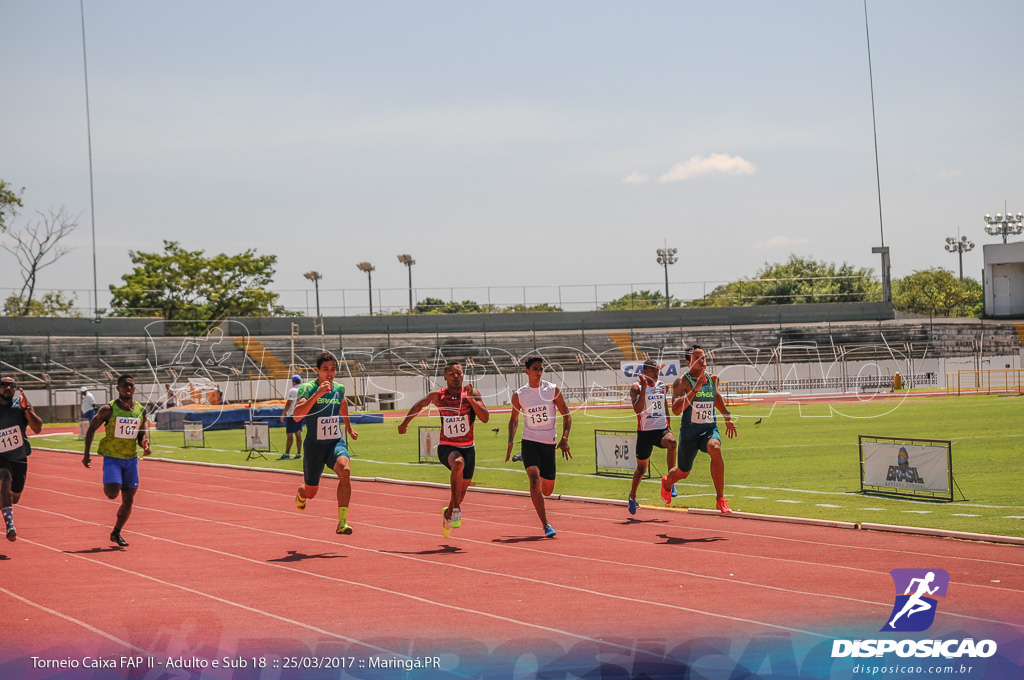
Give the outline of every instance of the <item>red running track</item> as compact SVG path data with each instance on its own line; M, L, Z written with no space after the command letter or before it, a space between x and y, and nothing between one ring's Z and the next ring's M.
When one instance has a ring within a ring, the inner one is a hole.
M84 469L78 456L38 450L32 455L26 489L15 511L19 540L0 545L0 609L4 617L0 671L32 654L47 658L68 654L141 654L215 657L258 650L261 654L340 653L371 655L425 653L460 642L484 653L515 639L532 648L569 649L584 643L619 651L662 647L698 637L788 637L817 643L839 637L874 637L893 607L893 568L942 568L950 573L950 588L929 636L967 632L977 639L993 630L1024 630L1024 547L691 514L677 510L642 507L634 519L618 505L551 500L547 513L559 536L546 540L528 497L470 492L465 505L463 527L446 540L440 534L440 512L447 499L446 489L355 481L349 519L356 533L336 536L335 480L329 477L303 513L292 505L299 476L145 460L134 513L123 533L131 547L121 550L107 541L117 504L101 495L100 466Z

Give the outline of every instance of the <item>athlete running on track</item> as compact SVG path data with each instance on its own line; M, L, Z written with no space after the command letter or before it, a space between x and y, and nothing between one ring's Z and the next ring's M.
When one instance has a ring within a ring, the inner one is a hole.
M689 371L673 383L672 414L682 415L679 434L678 453L678 466L672 468L662 480L661 497L667 505L671 503L671 485L689 475L698 451L707 452L711 459L710 470L717 497L716 508L725 515L732 512L724 495L724 463L721 452L721 439L717 428L716 409L722 413L726 424L727 434L730 439L737 435L736 427L718 389L718 377L706 372L706 358L704 350L695 344L689 356Z
M463 385L464 375L461 363L453 360L446 364L444 374L447 386L424 396L413 405L398 428L399 434L405 434L411 420L428 405L432 405L438 409L442 427L437 453L439 459L450 471L451 494L449 503L442 511L442 535L449 537L452 529L461 527L461 507L475 470L474 421L478 418L483 424L489 421L489 413L481 398L480 392L470 385Z
M129 545L120 533L131 514L140 479L138 453L138 446L142 447L144 456L152 455L148 438L148 425L143 404L134 401L135 383L132 375L120 375L117 380L118 398L100 407L90 424L85 437L83 464L86 468L91 467L90 452L94 433L103 426L105 434L98 444L97 451L103 458L103 491L108 499L121 498L110 540L122 548Z
M339 480L337 494L339 519L336 530L337 534L352 534L352 527L347 522L347 513L351 495L350 458L346 442L342 435L342 425L353 441L358 440L358 433L351 427L344 385L334 381L337 371L337 359L329 352L323 352L316 358L317 378L299 386L298 399L292 416L296 421L305 419L306 436L303 440L303 461L304 483L298 490L295 499L295 506L300 510L305 510L307 500L314 498L317 494L321 477L326 466L337 474Z
M542 380L544 364L540 357L530 357L525 360L524 365L529 382L514 393L512 399L512 409L508 429L508 447L505 462L511 458L520 412L524 418L524 428L521 446L522 460L529 480L531 499L547 537L554 537L557 533L547 519L544 498L553 492L556 476L556 411L562 415L562 435L557 445L566 460L572 458L568 441L572 419L559 388L552 383Z

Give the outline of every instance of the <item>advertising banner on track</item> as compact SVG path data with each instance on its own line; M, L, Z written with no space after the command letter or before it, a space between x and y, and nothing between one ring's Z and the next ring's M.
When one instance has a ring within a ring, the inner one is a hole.
M860 445L862 476L862 487L872 487L876 490L889 493L934 496L940 494L952 498L951 477L951 446L949 442L910 440L898 440L861 437Z
M636 467L635 453L636 445L636 432L622 431L595 430L596 472L615 472L632 474Z

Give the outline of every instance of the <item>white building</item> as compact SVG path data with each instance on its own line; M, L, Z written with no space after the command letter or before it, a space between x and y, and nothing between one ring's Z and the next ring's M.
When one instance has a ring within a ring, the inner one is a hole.
M1024 242L1002 244L989 244L983 246L984 266L985 309L988 316L1001 317L1024 317Z

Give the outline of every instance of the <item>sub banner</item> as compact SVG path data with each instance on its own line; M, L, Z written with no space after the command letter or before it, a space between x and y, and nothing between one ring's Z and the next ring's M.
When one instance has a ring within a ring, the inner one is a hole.
M437 448L441 432L439 428L429 427L421 427L418 429L419 441L419 449L418 458L419 462L439 462L437 458Z
M637 439L635 433L619 432L603 432L597 431L595 435L596 467L598 471L605 470L623 471L631 473L636 469L635 451Z
M895 490L929 491L950 493L948 464L949 452L946 446L931 446L894 443L863 442L864 472L864 485L891 488Z

